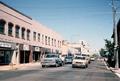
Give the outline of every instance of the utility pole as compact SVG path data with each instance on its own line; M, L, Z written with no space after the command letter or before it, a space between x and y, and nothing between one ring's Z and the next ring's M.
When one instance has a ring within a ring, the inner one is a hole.
M112 5L113 19L113 24L114 38L115 45L114 48L114 54L116 61L115 68L118 69L119 67L119 63L118 60L119 62L118 57L118 48L117 50L118 44L118 37L117 32L116 19L116 13L115 0L112 0Z

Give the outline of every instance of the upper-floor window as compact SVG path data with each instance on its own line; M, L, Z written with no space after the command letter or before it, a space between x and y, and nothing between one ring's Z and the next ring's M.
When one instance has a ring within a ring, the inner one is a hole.
M13 23L9 22L8 25L8 35L10 36L14 36L12 35L13 29Z
M0 34L4 34L5 26L6 21L2 19L0 19Z
M38 42L40 42L40 33L38 33Z
M48 37L48 45L50 45L50 37Z
M52 39L52 47L53 45L53 37Z
M30 40L30 31L31 30L27 29L27 40Z
M36 41L36 32L33 32L33 40Z
M19 34L20 26L16 25L15 28L15 37L18 38L19 38Z
M62 44L60 40L59 44L60 42L60 48Z
M42 44L44 44L44 35L42 35Z
M47 45L47 36L45 36L45 45Z
M56 48L56 39L54 39L54 45Z
M60 46L59 41L58 39L58 44L57 42L58 48Z
M21 35L22 35L22 39L25 39L25 28L22 28Z

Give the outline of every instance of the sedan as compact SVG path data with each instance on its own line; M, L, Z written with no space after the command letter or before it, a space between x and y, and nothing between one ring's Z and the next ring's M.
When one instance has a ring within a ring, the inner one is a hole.
M73 69L75 67L82 67L87 68L88 67L88 63L86 57L82 56L76 56L73 60L72 65Z

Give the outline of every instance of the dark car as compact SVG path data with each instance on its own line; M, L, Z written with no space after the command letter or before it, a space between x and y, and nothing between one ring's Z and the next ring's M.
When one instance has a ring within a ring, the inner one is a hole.
M69 56L65 57L65 64L72 64L73 58L72 56Z

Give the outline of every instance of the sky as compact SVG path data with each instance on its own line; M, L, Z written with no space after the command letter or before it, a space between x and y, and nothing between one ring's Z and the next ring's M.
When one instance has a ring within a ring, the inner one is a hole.
M90 47L93 48L98 49L103 48L105 43L104 40L105 39L111 39L111 37L113 30L112 15L111 0L0 0L1 1L5 3L19 11L29 16L33 19L50 28L59 33L63 38L63 39L67 40L71 42L77 42L80 40L84 40L89 43ZM118 3L117 6L120 6ZM116 16L119 17L120 19L120 16Z

